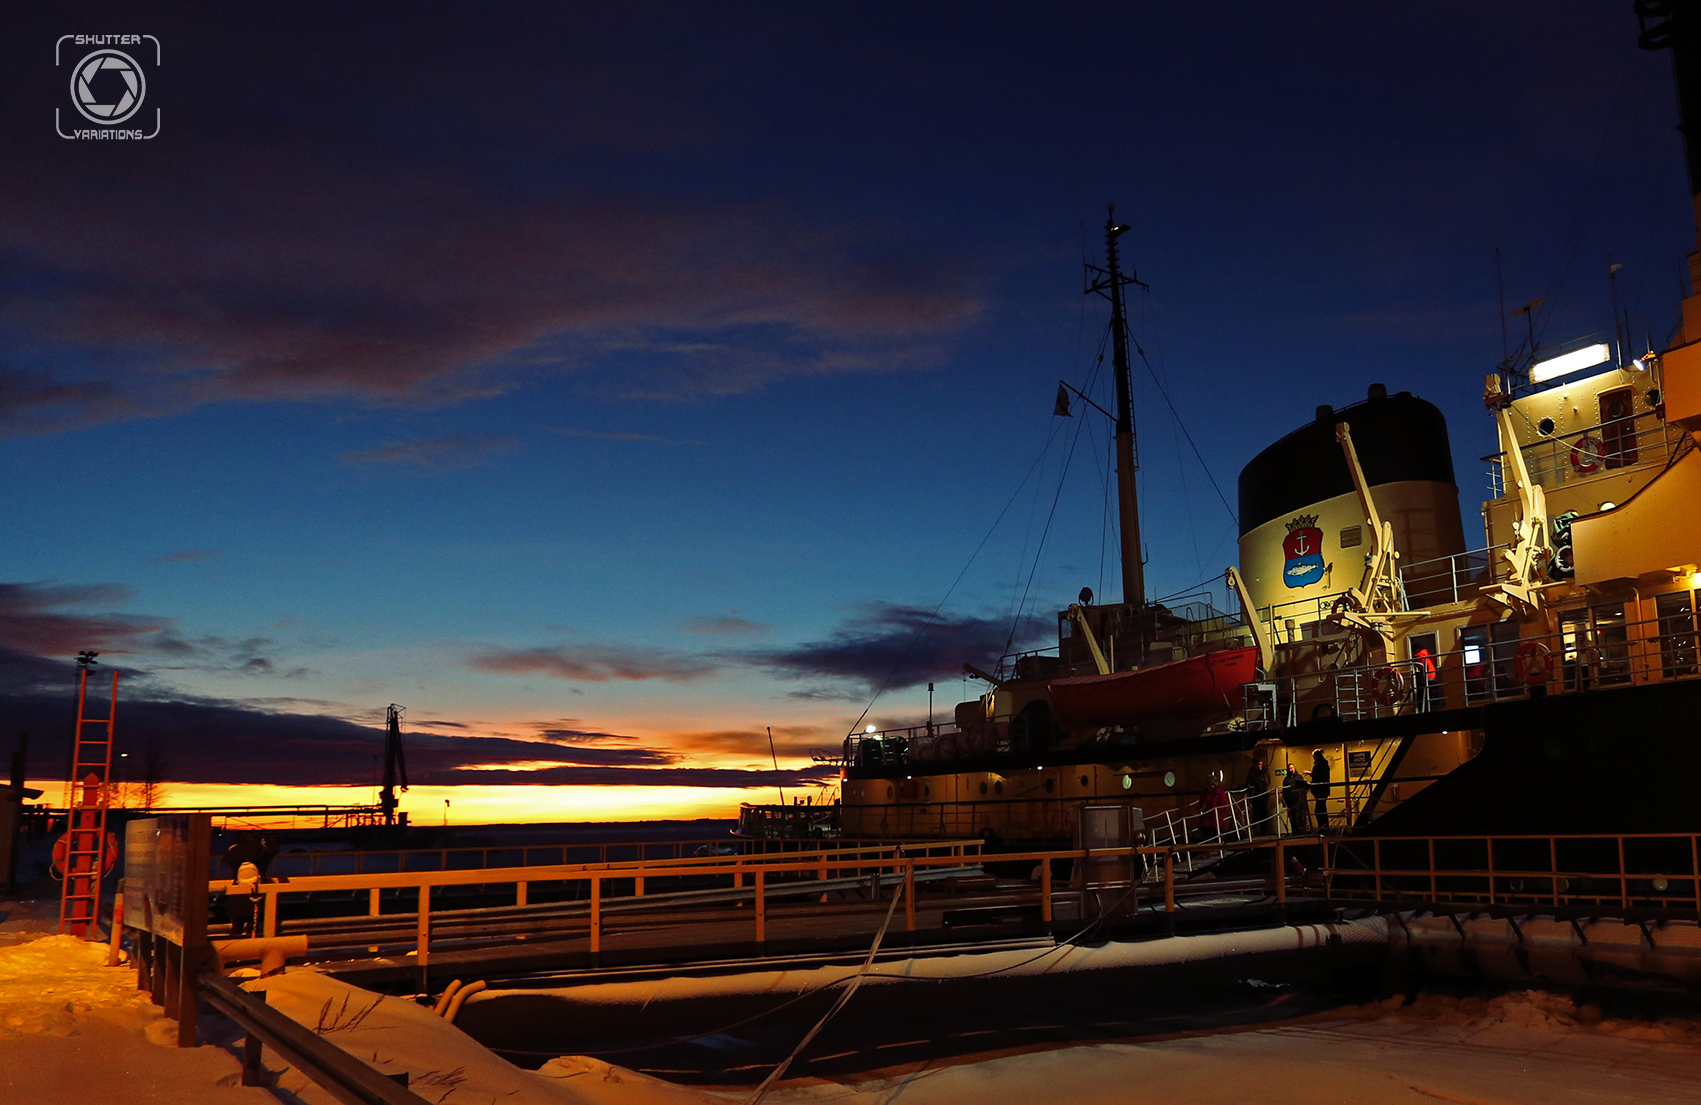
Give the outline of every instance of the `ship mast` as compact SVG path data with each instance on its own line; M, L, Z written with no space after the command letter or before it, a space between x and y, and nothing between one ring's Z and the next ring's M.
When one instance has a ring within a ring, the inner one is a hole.
M1107 207L1106 236L1107 268L1087 265L1090 282L1086 291L1102 295L1110 301L1112 309L1111 330L1116 391L1115 430L1116 467L1118 480L1122 575L1125 604L1138 608L1144 607L1144 584L1136 483L1137 468L1125 303L1123 289L1127 284L1149 287L1134 277L1120 274L1117 238L1131 228L1114 221L1114 203Z

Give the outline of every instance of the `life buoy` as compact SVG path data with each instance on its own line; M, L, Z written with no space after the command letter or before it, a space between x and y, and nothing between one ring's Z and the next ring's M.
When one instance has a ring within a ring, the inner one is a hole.
M1385 665L1372 674L1374 696L1381 705L1392 706L1404 701L1407 696L1408 688L1404 673L1391 665Z
M1600 470L1605 462L1605 447L1601 440L1590 435L1585 435L1576 442L1570 453L1570 463L1574 471L1580 475L1588 475Z
M1551 650L1541 641L1526 641L1518 648L1515 659L1518 669L1526 684L1532 686L1545 683L1552 676L1553 658Z
M1331 605L1328 621L1339 621L1343 614L1360 612L1361 607L1350 591L1338 596Z
M72 844L72 833L68 831L56 840L52 850L50 862L50 873L54 879L63 881L68 865ZM106 835L106 839L102 862L101 876L109 875L116 866L119 853L119 841L115 834L109 831ZM92 835L91 830L83 829L74 831Z

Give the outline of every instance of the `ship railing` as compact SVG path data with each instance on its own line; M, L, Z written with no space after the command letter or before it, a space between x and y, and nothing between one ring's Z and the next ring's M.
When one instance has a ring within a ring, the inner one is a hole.
M1553 634L1519 637L1515 621L1465 627L1459 647L1429 656L1355 665L1335 671L1285 677L1244 685L1243 724L1253 730L1285 728L1301 721L1333 716L1346 720L1365 720L1551 695L1586 693L1701 677L1701 631L1692 592L1676 592L1676 599L1650 619L1627 620L1623 602L1558 612L1559 630ZM1502 625L1512 631L1502 636L1495 632Z
M1472 596L1477 589L1505 579L1511 570L1502 552L1510 545L1503 543L1401 566L1399 573L1409 609L1422 609L1459 602Z
M1613 471L1624 471L1666 465L1687 434L1681 427L1666 424L1654 411L1607 421L1580 430L1552 436L1521 448L1532 479L1548 491ZM1492 462L1488 475L1490 495L1498 499L1507 493L1504 473L1505 453L1486 458Z

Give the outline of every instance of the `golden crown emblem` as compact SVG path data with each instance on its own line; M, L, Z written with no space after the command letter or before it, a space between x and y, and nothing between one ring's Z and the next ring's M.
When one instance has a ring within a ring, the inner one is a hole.
M1305 515L1301 514L1286 523L1287 528L1290 533L1303 528L1314 528L1318 515Z

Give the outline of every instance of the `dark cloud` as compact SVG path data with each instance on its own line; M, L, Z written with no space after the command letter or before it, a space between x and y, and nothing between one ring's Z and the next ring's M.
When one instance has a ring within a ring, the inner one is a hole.
M770 630L771 626L741 618L723 617L687 619L681 627L687 632L716 635L739 635L764 633Z
M0 270L8 273L4 316L11 358L0 378L0 433L40 433L235 399L434 405L500 393L549 373L590 373L601 390L669 399L744 392L782 378L829 373L898 371L937 363L940 345L981 314L986 267L908 227L762 198L762 187L697 185L732 133L753 126L737 95L703 97L702 89L726 87L733 54L759 61L771 18L739 32L727 17L678 9L658 36L652 18L530 11L493 35L489 24L446 31L441 12L416 29L355 11L263 20L235 9L162 24L159 34L180 46L161 90L220 89L181 108L190 125L93 173L83 145L20 131L24 119L47 118L66 93L22 51L63 31L44 14L10 28L0 98L16 108L0 170ZM349 44L388 42L386 63ZM264 49L229 50L227 43L257 41Z
M334 717L259 709L231 701L168 695L143 676L121 681L119 751L157 744L165 754L173 782L369 786L385 740L383 729ZM830 774L816 769L780 772L692 767L681 753L643 746L634 738L585 733L604 741L540 741L421 732L404 725L404 745L410 783L421 785L557 785L792 786ZM75 666L0 648L0 713L14 729L32 732L30 773L33 778L56 778L63 770L64 742L52 736L68 732L73 718Z
M554 743L578 745L591 745L633 743L638 739L634 737L597 731L541 725L534 729L540 739Z
M514 450L521 442L516 436L492 433L479 434L454 433L431 439L397 442L367 450L344 452L339 459L345 463L356 466L410 464L433 470L446 470L476 466L487 463L495 456Z
M38 655L71 656L83 649L135 651L144 649L148 635L169 629L171 619L142 615L68 612L65 608L107 607L127 601L134 593L120 584L64 585L21 583L0 583L0 646Z
M683 682L705 677L713 673L718 666L707 659L653 650L643 650L622 646L562 646L525 649L495 649L470 657L466 664L474 670L511 675L544 675L551 678L583 682L636 681L659 679L669 682Z
M898 690L957 675L965 662L990 670L1007 651L1008 621L968 616L938 616L920 608L876 602L835 628L826 640L782 649L744 651L735 655L746 662L790 678L853 681L872 689ZM1029 647L1039 626L1029 620L1011 647ZM844 693L829 686L798 692L805 697L840 698Z
M161 563L181 563L196 562L219 557L225 554L219 550L185 550L150 558L152 562Z

